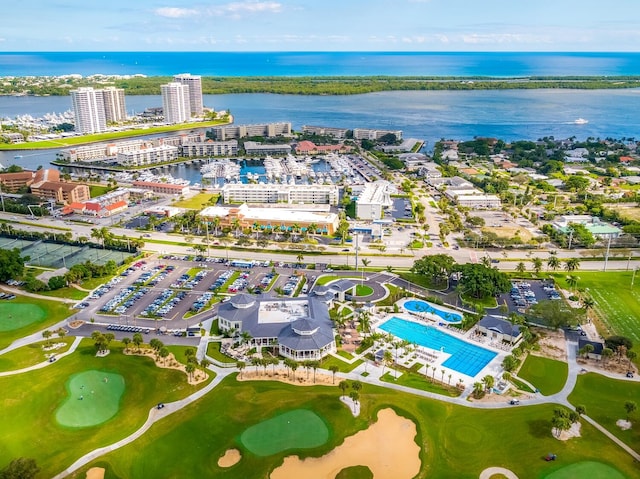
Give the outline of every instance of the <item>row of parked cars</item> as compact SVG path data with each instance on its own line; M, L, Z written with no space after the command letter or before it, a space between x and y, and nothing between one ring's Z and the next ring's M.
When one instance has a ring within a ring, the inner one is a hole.
M199 312L200 311L210 302L213 297L213 293L209 292L205 292L195 301L191 308L191 311L195 312Z
M181 291L175 294L172 290L165 290L148 306L145 309L141 314L143 316L165 316L181 301L185 298L187 294L185 291Z
M292 275L291 275L283 287L283 293L288 296L292 296L296 290L296 289L302 278L302 276Z
M0 299L5 300L12 300L16 298L16 295L7 293L0 293Z
M158 265L149 271L142 274L140 276L134 283L136 285L141 285L146 284L151 287L156 286L160 282L165 279L170 272L174 270L173 266Z
M232 293L236 293L245 289L249 284L248 280L249 274L248 272L244 272L235 280L233 282L228 288L228 292Z
M6 281L7 286L8 285L18 287L22 286L26 283L23 281L21 281L13 279L10 279Z
M215 290L221 288L233 274L233 270L227 270L222 273L215 282L211 285L209 289L211 290Z
M113 324L109 324L106 328L107 330L116 331L130 332L135 333L143 333L147 334L150 332L150 328L146 328L134 326L123 325Z
M194 289L197 284L205 277L206 277L209 271L203 270L197 273L193 278L188 274L183 274L173 283L171 285L172 288L181 289Z
M149 292L149 288L145 287L137 289L133 286L129 286L120 292L110 300L105 303L101 309L102 312L113 312L119 314L123 314L145 295Z

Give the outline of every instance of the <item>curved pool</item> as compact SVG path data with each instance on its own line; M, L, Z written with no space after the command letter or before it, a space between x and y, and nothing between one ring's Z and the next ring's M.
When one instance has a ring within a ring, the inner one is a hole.
M457 323L462 321L462 315L459 313L444 309L423 300L409 300L404 303L403 306L408 312L415 313L430 313L436 315L441 319L450 323Z

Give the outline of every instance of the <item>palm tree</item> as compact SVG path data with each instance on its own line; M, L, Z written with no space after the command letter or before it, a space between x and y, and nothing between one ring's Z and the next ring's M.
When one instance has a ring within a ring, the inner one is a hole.
M385 366L390 366L393 362L393 357L390 351L389 350L385 350L383 354L383 369L382 373L384 374L384 370Z
M315 360L311 360L313 361L310 361L310 365L313 370L313 381L315 385L316 379L316 372L317 370L320 366L320 361Z
M591 309L595 306L595 302L592 298L588 296L584 296L582 299L582 305L585 311L585 316L586 314L587 319L589 319L588 311Z
M333 364L330 366L329 367L329 372L330 370L332 375L333 373L333 377L331 381L331 384L335 384L336 382L336 374L340 369L337 365Z
M170 353L169 348L162 346L158 352L158 356L163 359L163 365L166 365L166 359Z
M575 275L568 275L566 278L567 285L572 289L575 289L577 286L579 278Z
M51 337L53 333L49 330L46 330L42 332L42 334L43 338L47 341L44 343L48 346L50 345L50 341L49 340Z
M133 335L133 339L132 341L133 343L136 347L139 352L140 349L140 347L143 343L143 339L141 334L140 333L136 333Z
M302 252L299 252L296 257L299 265L302 266L302 262L304 258L304 256Z
M524 262L519 262L516 267L516 271L521 274L525 273L526 271L526 266Z
M473 385L473 393L474 397L479 398L481 397L484 391L484 384L481 382L475 382Z
M255 366L256 372L256 378L258 375L258 369L261 364L261 362L260 358L256 357L252 357L250 361L252 366Z
M353 402L353 406L354 414L356 413L356 407L358 403L359 399L359 393L355 390L350 392L349 396Z
M236 364L236 367L239 371L240 375L240 379L242 379L242 372L245 367L246 367L246 363L242 361L238 361Z
M216 216L211 220L211 225L213 226L214 230L214 235L217 236L218 236L218 229L220 225L220 217Z
M553 271L557 270L560 266L560 261L558 257L554 255L553 255L548 258L547 263L547 268L553 270Z
M487 391L490 393L494 385L494 377L490 375L487 375L482 378L482 381Z
M298 367L299 367L299 363L297 361L293 360L292 360L290 364L290 367L292 371L293 375L293 380L295 383L295 373Z
M310 223L307 228L307 231L311 234L316 234L318 227L319 226L315 223Z
M603 367L607 368L606 367L606 366L609 360L614 354L613 350L610 348L606 347L602 349L601 355L603 363Z
M236 238L238 237L241 226L240 221L238 218L234 218L231 223L231 226L234 231L234 234Z
M626 401L624 405L625 410L627 414L627 420L629 420L630 415L637 409L637 405L636 402L632 401Z
M124 350L127 351L128 349L129 344L131 343L131 339L128 337L124 337L122 340L122 342L124 346Z
M542 267L543 263L541 258L537 257L534 257L532 261L533 269L537 276L539 274L542 269Z
M578 257L573 257L566 260L565 261L565 270L569 272L570 272L574 271L578 269L580 265L580 261Z
M346 391L349 387L349 382L345 380L341 380L343 381L340 381L339 385L338 385L342 392L342 396L344 396Z
M448 374L448 385L450 385L451 377L452 379L452 374L450 374L452 373Z
M189 379L192 379L194 371L195 373L196 367L193 363L192 363L187 363L185 369L189 377Z

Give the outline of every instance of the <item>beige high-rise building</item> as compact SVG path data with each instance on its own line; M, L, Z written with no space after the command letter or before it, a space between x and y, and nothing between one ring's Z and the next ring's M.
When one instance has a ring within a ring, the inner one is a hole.
M201 76L195 75L188 73L183 74L175 75L173 79L174 82L180 83L189 87L189 93L190 115L198 117L202 116L203 112L203 102L202 91Z
M187 122L190 118L189 86L176 82L161 85L161 89L163 104L163 112L166 124L174 124Z
M101 90L103 98L106 121L109 122L117 123L125 121L127 118L125 102L125 96L124 89L112 87L108 87L102 90Z

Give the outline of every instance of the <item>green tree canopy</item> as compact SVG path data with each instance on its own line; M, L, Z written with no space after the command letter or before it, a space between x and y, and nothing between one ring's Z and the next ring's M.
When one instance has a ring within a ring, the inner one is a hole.
M561 301L547 300L542 300L537 304L533 305L529 311L530 316L541 319L547 325L555 329L571 325L574 325L578 323L580 312L569 307Z
M21 457L13 460L0 472L0 479L33 479L40 470L37 465L35 459Z
M468 294L475 298L480 299L506 292L510 289L511 283L507 274L481 264L465 264L458 267L461 274L459 283L464 294Z
M14 248L10 250L4 249L0 249L0 281L4 281L15 278L22 275L24 271L24 258L20 256L20 249Z
M427 256L415 261L411 269L415 273L429 277L433 283L434 282L447 278L451 273L456 265L455 260L451 256L444 254L436 254Z

